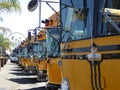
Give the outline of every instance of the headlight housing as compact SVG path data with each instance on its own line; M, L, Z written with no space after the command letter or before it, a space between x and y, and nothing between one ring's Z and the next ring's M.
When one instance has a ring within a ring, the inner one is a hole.
M91 52L87 55L89 61L101 61L102 57L100 53L97 52L97 48L91 48Z
M70 90L70 86L69 81L67 78L63 78L61 85L61 90Z
M43 75L43 71L42 71L37 72L41 75L42 73Z

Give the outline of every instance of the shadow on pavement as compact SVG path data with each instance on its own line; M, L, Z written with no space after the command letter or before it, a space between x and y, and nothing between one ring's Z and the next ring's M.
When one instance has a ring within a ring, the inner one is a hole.
M12 72L8 74L13 74L17 76L36 76L36 74L25 74L21 71L16 71L18 72Z
M31 76L32 75L32 76L37 74L28 74L25 75L21 69L12 69L10 70L14 72L10 72L9 74L13 74L19 76Z
M37 87L37 88L25 89L26 90L46 90L46 88L44 87Z
M28 75L23 74L23 72L22 71L18 71L16 72L12 72L8 74L13 74L17 76L32 76L30 75L34 76L32 74Z
M22 70L20 66L16 66L12 68L10 68L10 70L11 71L8 73L13 75L13 77L8 79L10 81L14 82L18 84L22 84L20 85L25 84L36 84L41 82L39 81L37 81L36 76L36 75L31 74L25 75ZM28 87L31 89L17 89L20 90L45 90L47 89L43 86L41 87L30 87L32 88ZM9 65L14 65L14 63L9 63ZM15 74L15 78L14 76ZM0 88L0 90L1 90L1 89Z
M19 84L34 84L38 82L36 79L37 78L33 78L29 77L31 78L13 78L9 79L10 81L15 82Z

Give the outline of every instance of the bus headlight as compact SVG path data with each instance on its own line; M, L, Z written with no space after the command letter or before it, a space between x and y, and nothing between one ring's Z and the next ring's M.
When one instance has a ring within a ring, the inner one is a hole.
M41 75L43 74L43 71L41 71L37 72Z
M61 90L69 90L70 86L69 87L69 82L67 78L64 78L62 81L61 86Z

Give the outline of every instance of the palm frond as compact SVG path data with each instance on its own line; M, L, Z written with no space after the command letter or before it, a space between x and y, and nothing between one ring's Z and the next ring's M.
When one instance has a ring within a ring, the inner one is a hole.
M1 25L0 30L3 30L3 32L9 31L7 32L12 33L10 29L6 27L2 26Z
M13 44L9 39L4 37L3 34L0 34L0 47L2 47L6 50L10 48L11 44L12 46Z
M19 1L17 0L4 0L0 2L0 11L3 12L11 12L16 11L14 12L21 11L21 7Z

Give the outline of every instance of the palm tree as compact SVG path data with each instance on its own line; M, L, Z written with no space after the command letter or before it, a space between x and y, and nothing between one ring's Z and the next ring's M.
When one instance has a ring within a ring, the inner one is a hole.
M9 39L4 37L3 34L0 34L0 47L1 51L0 49L0 56L1 54L2 53L7 51L5 50L12 50L10 48L11 44L12 46L13 44Z
M20 4L18 0L1 0L0 3L0 12L11 12L15 11L16 12L21 10L21 8Z
M2 35L4 34L0 34L0 46L1 46L6 49L9 49L9 46L14 44L7 38ZM2 43L1 44L1 42L2 42Z
M9 36L7 35L12 33L10 29L2 26L0 28L1 33L4 34L5 37L7 37Z
M9 12L10 13L15 12L19 12L17 11L21 12L21 6L19 1L17 0L0 0L0 14L4 12L7 12L5 13ZM0 36L0 47L5 48L3 49L7 49L11 47L9 45L12 43L8 40L10 39L5 38L1 33ZM5 27L0 26L0 30L4 31L3 32L3 34L8 31L11 33L11 30ZM0 17L1 22L3 20L1 16Z
M19 1L17 0L0 0L0 14L4 12L9 12L10 13L15 11L16 13L17 11L21 12L21 6ZM0 28L0 29L4 30L9 30L7 29L6 28L5 26L5 28L1 27ZM0 21L3 21L3 19L0 15Z

